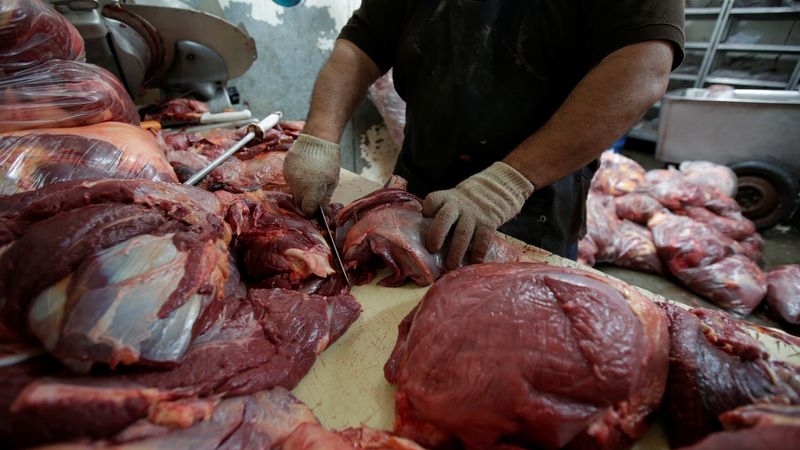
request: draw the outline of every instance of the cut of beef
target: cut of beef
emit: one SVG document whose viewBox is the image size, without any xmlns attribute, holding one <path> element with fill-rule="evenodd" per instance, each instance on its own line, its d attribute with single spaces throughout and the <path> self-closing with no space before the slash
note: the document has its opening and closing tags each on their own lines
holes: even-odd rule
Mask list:
<svg viewBox="0 0 800 450">
<path fill-rule="evenodd" d="M 5 0 L 0 3 L 0 80 L 16 72 L 55 59 L 85 61 L 84 41 L 79 32 L 68 19 L 42 0 Z"/>
<path fill-rule="evenodd" d="M 0 198 L 0 319 L 4 325 L 22 335 L 34 335 L 51 352 L 78 370 L 86 370 L 94 362 L 125 365 L 144 361 L 163 364 L 177 362 L 186 351 L 195 332 L 201 329 L 207 307 L 223 295 L 228 275 L 228 244 L 231 238 L 231 228 L 225 223 L 223 206 L 212 193 L 188 186 L 140 180 L 92 180 L 51 184 L 41 189 Z"/>
<path fill-rule="evenodd" d="M 629 447 L 647 429 L 647 418 L 659 405 L 666 385 L 668 340 L 665 313 L 631 286 L 585 271 L 533 263 L 496 263 L 467 266 L 446 274 L 431 286 L 417 307 L 401 322 L 397 344 L 384 369 L 387 380 L 397 385 L 395 432 L 429 447 L 443 448 L 460 441 L 467 450 L 490 448 L 495 442 L 538 448 L 624 449 Z"/>
<path fill-rule="evenodd" d="M 280 192 L 259 190 L 242 194 L 236 197 L 247 206 L 246 218 L 238 225 L 234 245 L 244 273 L 250 280 L 259 281 L 276 276 L 287 275 L 291 281 L 304 280 L 312 276 L 324 278 L 334 273 L 331 263 L 333 258 L 332 251 L 317 224 L 305 218 L 293 203 L 290 195 Z"/>
<path fill-rule="evenodd" d="M 0 79 L 0 131 L 46 128 L 75 127 L 110 121 L 139 125 L 139 116 L 133 101 L 121 83 L 111 72 L 95 64 L 63 60 L 52 60 L 19 72 L 5 79 Z"/>
<path fill-rule="evenodd" d="M 699 308 L 687 310 L 680 306 L 664 303 L 660 306 L 666 311 L 669 319 L 670 341 L 670 360 L 668 384 L 663 407 L 668 435 L 672 446 L 688 445 L 696 442 L 711 432 L 721 430 L 720 415 L 738 407 L 758 402 L 791 403 L 798 404 L 800 395 L 790 381 L 800 376 L 800 370 L 796 367 L 770 360 L 768 350 L 747 331 L 745 322 L 733 319 L 723 312 Z"/>
<path fill-rule="evenodd" d="M 421 286 L 429 285 L 445 272 L 444 259 L 447 248 L 433 254 L 425 247 L 425 235 L 433 219 L 423 217 L 421 204 L 417 198 L 404 190 L 387 188 L 376 191 L 349 204 L 338 212 L 336 220 L 336 241 L 342 250 L 342 257 L 347 270 L 356 272 L 355 278 L 358 283 L 364 284 L 372 280 L 378 269 L 388 266 L 392 273 L 378 283 L 383 286 L 400 286 L 408 279 Z M 496 235 L 485 258 L 485 262 L 518 261 L 522 256 L 521 250 Z"/>
<path fill-rule="evenodd" d="M 147 368 L 119 368 L 113 372 L 96 370 L 91 376 L 76 376 L 65 370 L 52 358 L 45 356 L 7 367 L 0 367 L 0 377 L 7 381 L 0 388 L 0 440 L 15 447 L 78 438 L 110 438 L 140 441 L 144 435 L 160 430 L 137 426 L 121 431 L 141 418 L 163 425 L 189 427 L 208 410 L 204 405 L 217 403 L 218 399 L 252 394 L 278 386 L 292 389 L 307 372 L 319 354 L 345 332 L 359 314 L 360 306 L 350 294 L 326 297 L 276 289 L 251 291 L 246 299 L 231 298 L 220 302 L 223 310 L 214 323 L 194 341 L 180 362 L 173 368 L 158 370 Z M 248 443 L 259 436 L 258 431 L 245 427 L 227 441 Z M 260 416 L 261 425 L 277 426 L 282 416 Z M 167 442 L 185 434 L 171 432 L 165 436 Z"/>
</svg>

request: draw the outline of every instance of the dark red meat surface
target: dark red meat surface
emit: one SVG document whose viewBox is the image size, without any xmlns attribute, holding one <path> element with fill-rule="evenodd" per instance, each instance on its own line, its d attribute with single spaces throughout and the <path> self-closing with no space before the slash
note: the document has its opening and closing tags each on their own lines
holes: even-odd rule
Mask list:
<svg viewBox="0 0 800 450">
<path fill-rule="evenodd" d="M 499 263 L 468 266 L 446 274 L 430 288 L 418 306 L 402 322 L 396 346 L 384 369 L 387 379 L 397 386 L 395 432 L 432 448 L 449 448 L 459 442 L 467 449 L 485 449 L 498 442 L 536 448 L 584 448 L 613 449 L 626 448 L 646 430 L 646 417 L 658 407 L 666 384 L 668 339 L 666 318 L 661 310 L 631 287 L 585 271 L 532 263 Z"/>
</svg>

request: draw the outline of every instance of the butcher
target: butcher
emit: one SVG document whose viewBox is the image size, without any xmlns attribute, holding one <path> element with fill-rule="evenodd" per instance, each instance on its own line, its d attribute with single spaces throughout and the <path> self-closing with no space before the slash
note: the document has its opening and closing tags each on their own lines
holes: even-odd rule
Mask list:
<svg viewBox="0 0 800 450">
<path fill-rule="evenodd" d="M 585 227 L 585 201 L 598 156 L 626 133 L 665 92 L 670 74 L 684 57 L 684 1 L 676 0 L 363 0 L 338 36 L 333 51 L 315 80 L 306 127 L 286 156 L 283 171 L 295 199 L 307 216 L 328 203 L 338 182 L 340 164 L 339 141 L 350 118 L 375 80 L 392 68 L 395 88 L 407 105 L 404 141 L 394 172 L 408 180 L 408 190 L 423 199 L 424 215 L 434 218 L 425 238 L 430 252 L 447 248 L 446 267 L 482 261 L 496 230 L 559 255 L 576 259 L 578 242 Z"/>
</svg>

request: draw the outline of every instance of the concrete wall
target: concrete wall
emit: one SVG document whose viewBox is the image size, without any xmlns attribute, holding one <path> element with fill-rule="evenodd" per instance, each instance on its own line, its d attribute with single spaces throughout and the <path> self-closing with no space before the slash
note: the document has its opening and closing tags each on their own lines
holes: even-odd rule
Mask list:
<svg viewBox="0 0 800 450">
<path fill-rule="evenodd" d="M 183 0 L 190 6 L 219 15 L 237 25 L 241 24 L 256 41 L 258 57 L 249 70 L 242 76 L 228 83 L 238 89 L 243 103 L 247 102 L 255 115 L 261 117 L 274 110 L 281 110 L 287 120 L 302 120 L 306 118 L 312 89 L 317 73 L 330 55 L 336 37 L 352 13 L 360 4 L 360 0 L 302 0 L 297 6 L 286 8 L 278 5 L 269 0 Z M 362 158 L 362 144 L 374 145 L 376 129 L 380 135 L 382 119 L 368 99 L 358 110 L 341 141 L 342 153 L 342 166 L 356 172 L 369 169 L 370 163 Z"/>
</svg>

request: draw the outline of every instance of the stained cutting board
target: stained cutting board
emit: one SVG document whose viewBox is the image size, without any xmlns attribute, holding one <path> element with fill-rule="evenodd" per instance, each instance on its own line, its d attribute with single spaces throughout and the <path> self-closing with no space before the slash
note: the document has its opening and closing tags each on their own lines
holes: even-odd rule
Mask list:
<svg viewBox="0 0 800 450">
<path fill-rule="evenodd" d="M 398 288 L 379 287 L 376 282 L 390 273 L 386 271 L 368 285 L 352 287 L 351 292 L 362 305 L 362 314 L 339 340 L 323 352 L 307 375 L 292 392 L 310 407 L 325 426 L 334 430 L 365 425 L 391 431 L 394 423 L 394 388 L 383 377 L 383 366 L 388 359 L 396 341 L 399 323 L 421 299 L 427 289 L 410 283 Z M 346 204 L 382 186 L 348 171 L 342 171 L 340 183 L 332 200 Z M 778 329 L 756 335 L 770 350 L 774 358 L 800 363 L 799 347 L 786 345 L 769 334 L 784 335 Z M 521 247 L 530 260 L 561 266 L 579 267 L 607 277 L 607 275 L 588 267 L 509 238 Z M 668 450 L 666 438 L 661 427 L 657 424 L 634 446 L 635 450 Z M 665 301 L 662 296 L 640 289 L 650 299 Z"/>
</svg>

